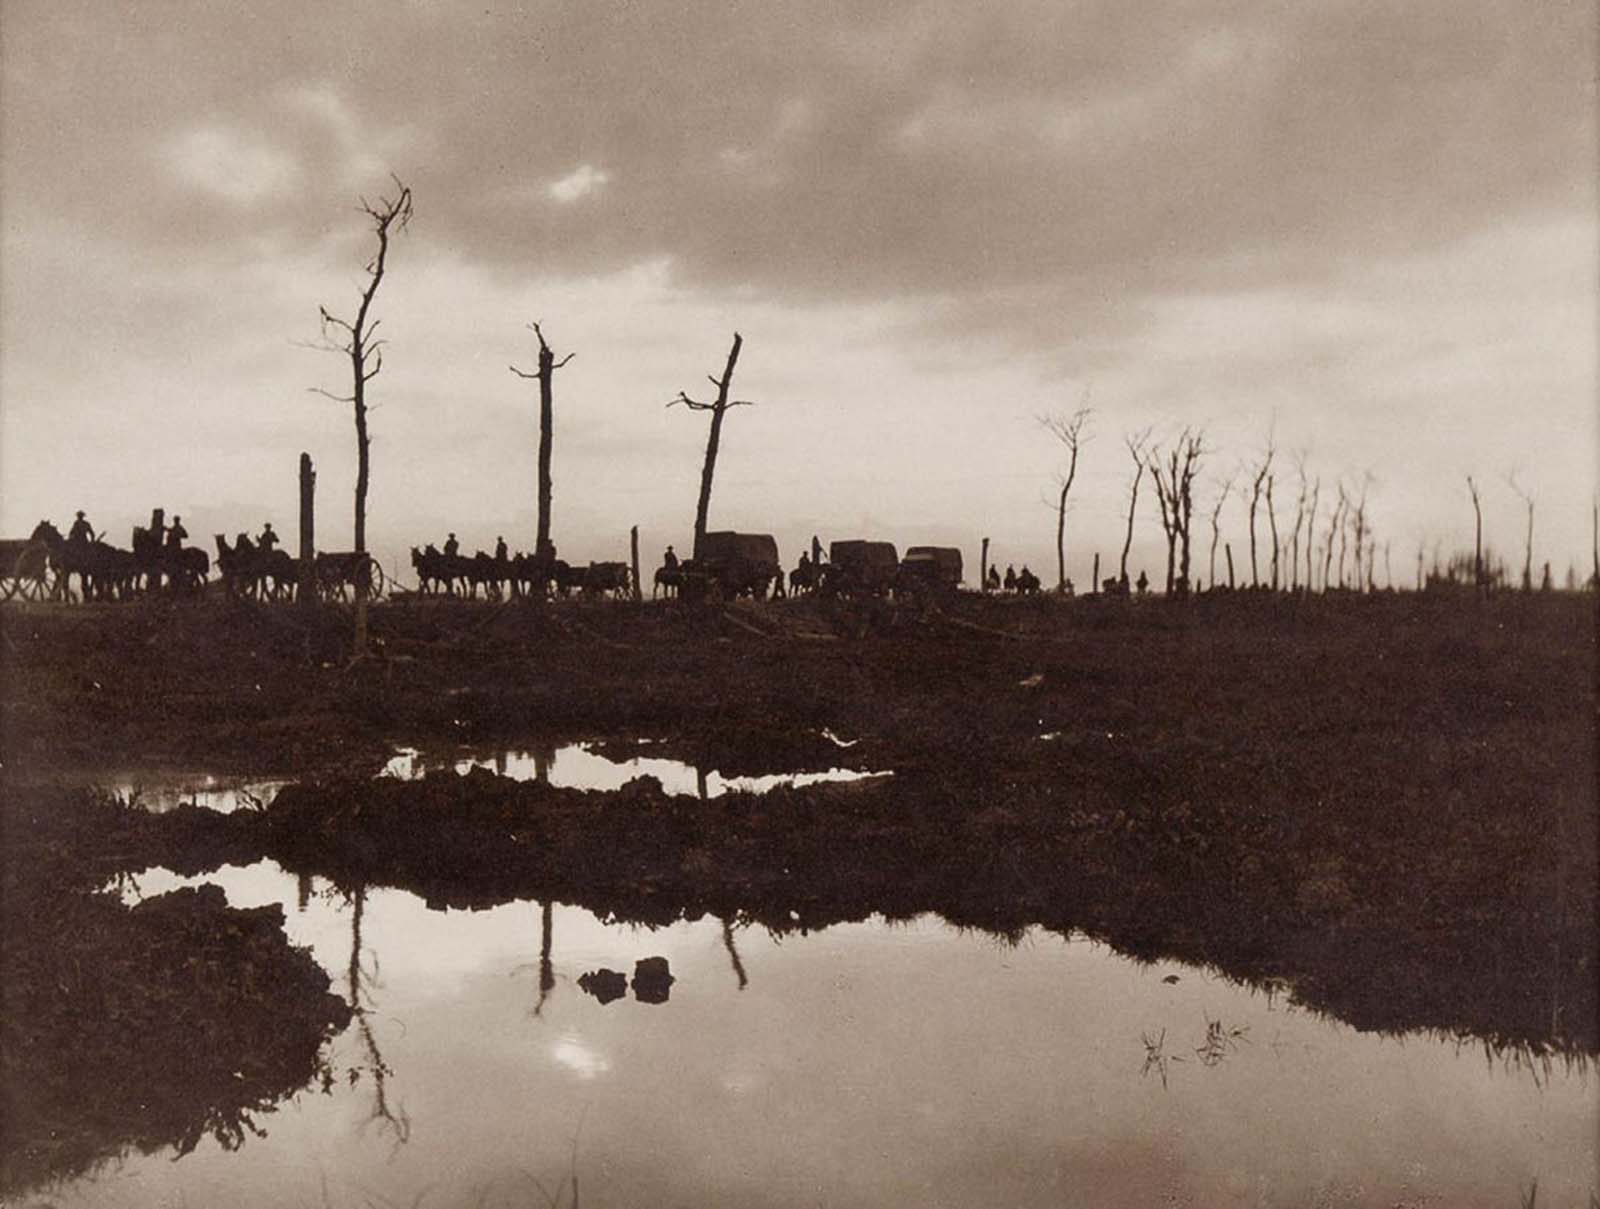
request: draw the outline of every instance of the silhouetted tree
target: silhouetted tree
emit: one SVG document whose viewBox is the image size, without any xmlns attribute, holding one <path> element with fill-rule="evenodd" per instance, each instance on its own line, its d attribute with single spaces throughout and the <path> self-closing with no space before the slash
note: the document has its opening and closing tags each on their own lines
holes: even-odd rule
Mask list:
<svg viewBox="0 0 1600 1209">
<path fill-rule="evenodd" d="M 364 267 L 368 279 L 362 290 L 355 320 L 347 321 L 334 316 L 326 307 L 319 307 L 323 349 L 343 354 L 350 360 L 353 387 L 351 396 L 339 396 L 317 387 L 315 392 L 352 406 L 357 439 L 358 463 L 354 512 L 354 539 L 356 552 L 366 552 L 366 502 L 370 478 L 366 386 L 382 370 L 384 340 L 375 336 L 380 321 L 371 316 L 372 305 L 386 270 L 386 259 L 392 233 L 406 229 L 413 214 L 411 189 L 393 177 L 397 192 L 393 198 L 381 196 L 375 204 L 361 198 L 361 210 L 370 220 L 377 238 L 377 251 Z"/>
<path fill-rule="evenodd" d="M 1481 589 L 1484 585 L 1484 569 L 1482 539 L 1482 519 L 1480 494 L 1470 473 L 1466 478 L 1475 515 L 1475 541 L 1473 571 L 1473 580 L 1474 586 Z"/>
<path fill-rule="evenodd" d="M 1228 478 L 1221 482 L 1219 492 L 1210 515 L 1212 534 L 1209 555 L 1207 589 L 1214 589 L 1216 585 L 1216 575 L 1215 556 L 1220 535 L 1220 514 L 1232 488 L 1235 475 L 1231 473 Z"/>
<path fill-rule="evenodd" d="M 553 421 L 553 372 L 569 363 L 576 353 L 569 353 L 558 362 L 542 334 L 539 323 L 535 321 L 529 325 L 538 340 L 539 348 L 536 373 L 527 373 L 510 364 L 510 371 L 522 379 L 538 381 L 540 394 L 540 436 L 538 458 L 537 533 L 534 556 L 543 562 L 551 558 L 550 523 L 552 486 L 551 468 Z"/>
<path fill-rule="evenodd" d="M 717 388 L 717 398 L 711 403 L 693 400 L 683 391 L 666 406 L 682 403 L 691 410 L 710 411 L 712 415 L 702 473 L 694 531 L 694 557 L 699 558 L 706 529 L 715 464 L 719 448 L 721 428 L 726 410 L 732 406 L 751 405 L 749 401 L 732 401 L 728 398 L 734 370 L 742 345 L 742 337 L 736 331 L 722 378 L 708 376 L 708 380 Z"/>
<path fill-rule="evenodd" d="M 1534 524 L 1534 500 L 1530 492 L 1525 491 L 1517 482 L 1515 471 L 1506 475 L 1506 480 L 1513 493 L 1524 503 L 1526 510 L 1526 533 L 1524 566 L 1521 577 L 1521 587 L 1523 591 L 1531 591 L 1533 586 L 1532 577 L 1532 543 Z"/>
<path fill-rule="evenodd" d="M 1083 407 L 1069 415 L 1047 415 L 1039 417 L 1039 423 L 1065 446 L 1069 455 L 1069 464 L 1065 475 L 1061 482 L 1057 506 L 1058 592 L 1064 593 L 1066 586 L 1064 530 L 1068 495 L 1075 479 L 1076 466 L 1081 448 L 1088 440 L 1084 430 L 1092 412 L 1089 407 Z"/>
<path fill-rule="evenodd" d="M 1280 551 L 1281 547 L 1276 522 L 1274 498 L 1275 475 L 1268 474 L 1264 495 L 1266 501 L 1270 535 L 1272 542 L 1272 553 L 1270 569 L 1272 591 L 1277 591 L 1280 586 Z"/>
<path fill-rule="evenodd" d="M 1163 459 L 1160 449 L 1152 449 L 1149 462 L 1157 492 L 1162 525 L 1168 541 L 1167 594 L 1185 594 L 1189 591 L 1190 547 L 1193 508 L 1192 485 L 1203 451 L 1203 434 L 1186 428 Z"/>
<path fill-rule="evenodd" d="M 1139 432 L 1124 435 L 1124 444 L 1135 466 L 1135 472 L 1130 488 L 1126 535 L 1119 565 L 1119 582 L 1124 592 L 1128 586 L 1127 562 L 1131 546 L 1139 487 L 1145 468 L 1145 450 L 1152 430 L 1147 428 Z"/>
<path fill-rule="evenodd" d="M 1336 538 L 1342 539 L 1344 514 L 1348 506 L 1348 499 L 1343 483 L 1337 484 L 1338 498 L 1331 516 L 1324 547 L 1323 582 L 1323 591 L 1327 592 L 1334 581 L 1331 579 Z M 1341 560 L 1340 585 L 1342 587 L 1342 562 Z"/>
<path fill-rule="evenodd" d="M 1263 494 L 1263 489 L 1269 478 L 1275 451 L 1273 435 L 1270 430 L 1263 459 L 1252 481 L 1251 494 L 1248 512 L 1248 532 L 1250 547 L 1251 577 L 1251 587 L 1259 587 L 1259 578 L 1257 554 L 1256 515 L 1259 502 Z"/>
</svg>

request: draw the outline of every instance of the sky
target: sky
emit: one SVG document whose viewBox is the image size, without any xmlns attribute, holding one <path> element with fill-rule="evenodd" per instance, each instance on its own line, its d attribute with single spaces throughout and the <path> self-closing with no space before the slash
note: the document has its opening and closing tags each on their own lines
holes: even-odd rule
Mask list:
<svg viewBox="0 0 1600 1209">
<path fill-rule="evenodd" d="M 722 440 L 709 525 L 776 534 L 786 564 L 812 536 L 962 545 L 972 579 L 983 535 L 995 558 L 1055 576 L 1055 500 L 1067 455 L 1039 418 L 1092 408 L 1069 505 L 1066 573 L 1086 585 L 1094 552 L 1116 562 L 1132 466 L 1123 437 L 1146 429 L 1165 448 L 1188 426 L 1206 435 L 1195 508 L 1202 576 L 1213 502 L 1233 477 L 1219 520 L 1242 563 L 1248 538 L 1239 488 L 1272 444 L 1278 517 L 1287 529 L 1304 474 L 1321 485 L 1320 534 L 1338 484 L 1365 493 L 1396 581 L 1411 581 L 1418 551 L 1471 549 L 1470 473 L 1481 487 L 1487 541 L 1520 566 L 1528 496 L 1535 505 L 1534 561 L 1587 571 L 1597 470 L 1596 18 L 1592 5 L 1562 0 L 1409 0 L 1317 3 L 753 3 L 155 3 L 7 0 L 0 22 L 0 532 L 23 537 L 42 516 L 64 528 L 78 507 L 120 545 L 156 505 L 181 514 L 194 541 L 272 523 L 295 533 L 299 452 L 316 461 L 319 546 L 350 548 L 356 456 L 351 410 L 314 392 L 349 393 L 348 363 L 316 349 L 319 305 L 351 318 L 376 241 L 359 202 L 411 186 L 416 214 L 394 243 L 374 310 L 390 343 L 373 383 L 369 544 L 405 579 L 405 548 L 457 532 L 464 548 L 533 548 L 538 434 L 536 386 L 509 372 L 535 366 L 534 319 L 567 365 L 556 374 L 553 537 L 569 561 L 626 557 L 629 526 L 639 525 L 645 563 L 690 545 L 708 417 L 665 404 L 681 390 L 705 399 L 736 331 L 745 338 Z M 1130 565 L 1159 578 L 1165 544 L 1147 482 Z"/>
</svg>

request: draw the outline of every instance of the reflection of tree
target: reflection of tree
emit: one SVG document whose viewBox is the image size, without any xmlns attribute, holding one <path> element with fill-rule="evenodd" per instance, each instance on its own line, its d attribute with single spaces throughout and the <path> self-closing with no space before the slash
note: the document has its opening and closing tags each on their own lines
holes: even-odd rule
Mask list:
<svg viewBox="0 0 1600 1209">
<path fill-rule="evenodd" d="M 546 999 L 555 984 L 551 954 L 553 931 L 553 904 L 547 898 L 542 905 L 541 922 L 541 949 L 539 967 L 539 995 L 534 1011 L 535 1016 L 540 1015 Z"/>
<path fill-rule="evenodd" d="M 374 1089 L 374 1106 L 367 1120 L 380 1122 L 380 1130 L 392 1133 L 397 1146 L 409 1141 L 410 1121 L 402 1107 L 398 1112 L 390 1108 L 387 1097 L 386 1079 L 392 1072 L 381 1055 L 369 1017 L 369 991 L 364 995 L 363 978 L 375 983 L 377 978 L 376 957 L 370 976 L 364 971 L 361 962 L 362 947 L 361 932 L 366 892 L 364 884 L 355 890 L 352 900 L 352 945 L 348 973 L 350 1003 L 368 1058 L 368 1070 L 372 1077 Z M 352 1068 L 350 1076 L 352 1084 L 359 1078 L 360 1068 Z"/>
<path fill-rule="evenodd" d="M 733 969 L 738 981 L 738 989 L 742 991 L 748 985 L 748 979 L 734 941 L 732 925 L 728 919 L 724 918 L 722 922 L 722 929 L 723 941 L 730 957 Z"/>
</svg>

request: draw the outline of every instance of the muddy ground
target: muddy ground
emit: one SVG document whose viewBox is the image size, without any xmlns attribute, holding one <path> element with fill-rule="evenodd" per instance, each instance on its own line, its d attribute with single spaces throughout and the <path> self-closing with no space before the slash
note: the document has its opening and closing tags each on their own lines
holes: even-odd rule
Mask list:
<svg viewBox="0 0 1600 1209">
<path fill-rule="evenodd" d="M 964 600 L 938 613 L 797 603 L 693 611 L 672 606 L 415 603 L 375 608 L 376 657 L 349 664 L 346 616 L 230 604 L 5 610 L 1 748 L 7 868 L 55 868 L 77 886 L 157 864 L 192 872 L 267 856 L 345 888 L 396 884 L 452 906 L 549 897 L 643 924 L 708 914 L 781 932 L 866 916 L 936 913 L 1008 936 L 1034 925 L 1090 933 L 1137 957 L 1175 957 L 1270 987 L 1364 1029 L 1442 1031 L 1537 1060 L 1589 1061 L 1600 1049 L 1596 994 L 1596 621 L 1594 596 L 1377 596 L 1299 600 L 1240 594 L 1189 603 Z M 620 759 L 635 741 L 731 775 L 847 765 L 893 777 L 710 799 L 667 796 L 653 780 L 601 794 L 450 772 L 415 783 L 371 780 L 395 745 L 533 744 L 595 738 Z M 62 770 L 166 763 L 295 778 L 265 812 L 143 814 L 55 784 Z"/>
</svg>

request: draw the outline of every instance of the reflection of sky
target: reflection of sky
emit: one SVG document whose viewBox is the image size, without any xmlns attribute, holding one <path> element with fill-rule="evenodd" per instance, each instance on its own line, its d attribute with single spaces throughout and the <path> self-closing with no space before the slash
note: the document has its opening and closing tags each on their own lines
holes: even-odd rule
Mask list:
<svg viewBox="0 0 1600 1209">
<path fill-rule="evenodd" d="M 586 1204 L 722 1203 L 748 1205 L 1196 1204 L 1513 1205 L 1536 1177 L 1542 1204 L 1585 1203 L 1593 1184 L 1598 1092 L 1592 1078 L 1506 1069 L 1475 1046 L 1368 1036 L 1180 965 L 1139 966 L 1095 944 L 1035 931 L 1014 948 L 926 917 L 901 926 L 870 921 L 777 940 L 754 928 L 733 933 L 749 983 L 741 992 L 715 918 L 655 930 L 603 924 L 579 908 L 554 908 L 552 959 L 557 983 L 536 1017 L 541 907 L 525 902 L 478 912 L 431 912 L 405 892 L 373 891 L 364 918 L 372 1025 L 390 1067 L 388 1094 L 412 1119 L 411 1142 L 398 1150 L 367 1122 L 371 1087 L 340 1082 L 332 1097 L 309 1093 L 264 1121 L 270 1134 L 227 1156 L 210 1143 L 175 1164 L 158 1154 L 55 1198 L 66 1205 L 319 1204 L 325 1176 L 331 1204 L 409 1203 L 426 1184 L 428 1206 L 526 1204 L 528 1173 L 552 1185 L 567 1172 L 573 1140 Z M 236 905 L 285 902 L 290 939 L 308 945 L 344 991 L 351 909 L 317 882 L 305 912 L 295 910 L 295 880 L 266 864 L 211 874 Z M 599 1003 L 575 986 L 580 974 L 603 966 L 629 973 L 641 957 L 667 956 L 676 977 L 668 1004 Z M 1208 1019 L 1247 1031 L 1216 1066 L 1198 1060 Z M 1167 1083 L 1145 1074 L 1142 1038 L 1166 1031 Z M 333 1044 L 338 1067 L 364 1061 L 353 1029 Z M 139 879 L 147 895 L 181 882 L 159 871 Z"/>
<path fill-rule="evenodd" d="M 544 773 L 553 786 L 598 790 L 616 790 L 639 776 L 655 776 L 668 794 L 697 795 L 700 791 L 699 772 L 691 763 L 656 757 L 639 757 L 617 762 L 594 753 L 580 743 L 559 747 L 547 756 L 531 752 L 509 751 L 457 759 L 447 765 L 460 774 L 476 766 L 519 780 L 534 780 Z M 705 795 L 712 798 L 733 790 L 760 793 L 782 785 L 806 785 L 829 781 L 848 781 L 889 774 L 835 768 L 825 771 L 734 777 L 725 777 L 712 769 L 705 774 Z M 384 774 L 409 779 L 441 766 L 412 749 L 404 749 L 391 759 L 384 769 Z"/>
</svg>

